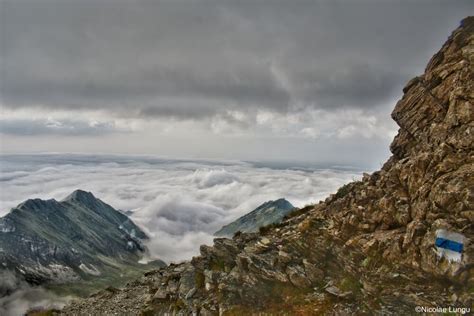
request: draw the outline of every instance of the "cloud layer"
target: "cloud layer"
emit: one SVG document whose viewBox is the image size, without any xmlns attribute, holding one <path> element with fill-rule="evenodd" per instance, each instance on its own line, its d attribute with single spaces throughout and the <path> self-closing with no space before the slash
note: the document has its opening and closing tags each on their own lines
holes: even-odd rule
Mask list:
<svg viewBox="0 0 474 316">
<path fill-rule="evenodd" d="M 262 203 L 267 201 L 285 197 L 296 206 L 302 206 L 319 201 L 335 191 L 341 185 L 359 177 L 361 171 L 350 168 L 319 166 L 307 166 L 297 169 L 289 169 L 288 165 L 275 165 L 225 161 L 168 160 L 150 157 L 124 156 L 56 155 L 1 155 L 1 216 L 12 207 L 29 198 L 52 198 L 61 199 L 77 188 L 93 192 L 96 196 L 116 208 L 133 212 L 132 219 L 143 228 L 152 237 L 149 246 L 153 256 L 169 261 L 177 261 L 190 258 L 198 253 L 199 245 L 212 243 L 212 234 L 225 224 L 252 210 Z"/>
<path fill-rule="evenodd" d="M 0 133 L 8 135 L 20 135 L 24 136 L 41 135 L 55 135 L 53 134 L 68 136 L 81 136 L 85 135 L 90 136 L 94 136 L 112 133 L 116 133 L 122 131 L 116 127 L 113 121 L 109 122 L 87 121 L 64 119 L 66 120 L 42 119 L 37 120 L 15 119 L 4 120 L 0 119 Z"/>
<path fill-rule="evenodd" d="M 474 8 L 472 1 L 417 0 L 387 1 L 249 1 L 156 1 L 142 0 L 120 1 L 98 0 L 2 0 L 1 5 L 0 59 L 0 107 L 0 152 L 73 152 L 146 153 L 179 157 L 204 157 L 242 159 L 274 159 L 270 154 L 276 152 L 283 160 L 310 156 L 320 162 L 352 156 L 345 148 L 353 145 L 358 152 L 353 159 L 365 155 L 357 162 L 373 166 L 385 158 L 377 147 L 387 148 L 396 128 L 389 116 L 405 82 L 422 72 L 427 61 L 467 13 Z M 278 144 L 278 149 L 266 148 L 271 144 Z"/>
<path fill-rule="evenodd" d="M 419 71 L 428 57 L 442 42 L 469 7 L 469 1 L 457 1 L 456 5 L 442 1 L 421 1 L 383 2 L 376 5 L 370 1 L 332 3 L 301 1 L 291 5 L 282 1 L 262 2 L 236 2 L 220 1 L 192 2 L 160 2 L 138 1 L 129 2 L 89 1 L 3 1 L 2 57 L 5 61 L 2 71 L 5 107 L 33 107 L 55 109 L 103 109 L 116 116 L 198 118 L 212 116 L 230 110 L 251 111 L 257 109 L 288 112 L 299 106 L 320 108 L 358 107 L 370 108 L 381 104 L 399 91 L 402 83 L 414 75 L 413 68 Z"/>
<path fill-rule="evenodd" d="M 60 309 L 72 298 L 68 297 L 61 297 L 40 287 L 34 287 L 19 279 L 11 271 L 0 270 L 0 315 L 5 316 L 13 316 L 24 315 L 27 311 L 34 310 L 52 309 L 53 308 Z"/>
<path fill-rule="evenodd" d="M 230 111 L 239 111 L 253 115 L 259 110 L 281 113 L 295 112 L 303 108 L 333 110 L 341 108 L 371 109 L 379 107 L 399 94 L 402 84 L 421 71 L 426 61 L 441 44 L 473 4 L 468 1 L 447 2 L 443 1 L 362 1 L 354 2 L 300 1 L 291 4 L 283 1 L 238 2 L 222 1 L 191 2 L 181 1 L 100 1 L 49 0 L 45 1 L 3 0 L 2 7 L 1 57 L 2 61 L 2 106 L 11 109 L 27 108 L 36 111 L 65 110 L 101 111 L 111 117 L 201 119 L 224 115 Z"/>
</svg>

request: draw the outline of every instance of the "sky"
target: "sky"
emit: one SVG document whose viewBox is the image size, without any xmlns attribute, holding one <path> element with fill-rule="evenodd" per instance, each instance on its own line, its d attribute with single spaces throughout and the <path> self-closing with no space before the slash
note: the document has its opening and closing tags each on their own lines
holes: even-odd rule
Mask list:
<svg viewBox="0 0 474 316">
<path fill-rule="evenodd" d="M 32 152 L 60 152 L 150 154 L 166 157 L 211 158 L 246 160 L 280 160 L 346 164 L 376 168 L 389 156 L 388 145 L 398 129 L 389 114 L 402 94 L 401 89 L 408 80 L 422 72 L 429 59 L 441 46 L 463 17 L 473 13 L 474 1 L 453 1 L 308 1 L 246 1 L 36 0 L 0 0 L 0 152 L 5 153 Z"/>
</svg>

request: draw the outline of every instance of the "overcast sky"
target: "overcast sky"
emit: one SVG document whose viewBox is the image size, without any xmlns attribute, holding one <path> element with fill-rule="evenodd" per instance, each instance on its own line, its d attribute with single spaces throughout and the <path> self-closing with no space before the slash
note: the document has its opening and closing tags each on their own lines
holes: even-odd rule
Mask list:
<svg viewBox="0 0 474 316">
<path fill-rule="evenodd" d="M 429 59 L 441 46 L 462 18 L 474 12 L 473 1 L 248 1 L 35 0 L 0 0 L 0 69 L 1 99 L 0 136 L 2 152 L 66 152 L 154 154 L 172 157 L 201 157 L 235 159 L 294 160 L 377 166 L 388 156 L 388 146 L 397 128 L 389 116 L 404 84 L 414 76 L 421 73 Z"/>
</svg>

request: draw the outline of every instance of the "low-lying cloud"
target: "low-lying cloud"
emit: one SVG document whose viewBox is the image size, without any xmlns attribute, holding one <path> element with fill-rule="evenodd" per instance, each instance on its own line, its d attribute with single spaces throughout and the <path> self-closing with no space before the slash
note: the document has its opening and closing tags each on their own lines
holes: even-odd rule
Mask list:
<svg viewBox="0 0 474 316">
<path fill-rule="evenodd" d="M 63 307 L 70 299 L 69 297 L 61 297 L 40 287 L 34 287 L 28 284 L 19 278 L 13 273 L 9 271 L 0 270 L 0 315 L 5 316 L 14 316 L 23 315 L 28 311 L 38 309 L 50 309 L 54 308 L 58 309 Z"/>
<path fill-rule="evenodd" d="M 63 120 L 51 119 L 35 119 L 31 120 L 23 119 L 0 119 L 0 133 L 7 135 L 20 135 L 24 136 L 45 135 L 79 136 L 94 136 L 112 133 L 126 132 L 126 131 L 116 127 L 113 121 L 100 122 L 95 120 L 89 121 L 73 120 L 67 119 Z"/>
<path fill-rule="evenodd" d="M 233 182 L 239 182 L 238 177 L 228 172 L 223 169 L 215 169 L 217 170 L 209 169 L 200 169 L 195 171 L 191 177 L 193 182 L 197 184 L 199 188 L 207 188 L 212 187 L 218 185 L 224 185 L 229 184 Z"/>
<path fill-rule="evenodd" d="M 148 245 L 152 256 L 169 262 L 187 259 L 198 254 L 200 244 L 212 244 L 213 235 L 220 227 L 249 212 L 264 202 L 284 197 L 297 206 L 314 203 L 336 191 L 338 187 L 358 177 L 362 171 L 326 166 L 314 166 L 291 170 L 287 164 L 274 167 L 264 163 L 257 164 L 237 161 L 171 160 L 149 157 L 105 155 L 101 156 L 79 155 L 61 155 L 2 155 L 0 183 L 2 190 L 0 194 L 1 215 L 6 214 L 9 209 L 29 198 L 55 198 L 60 200 L 77 188 L 93 192 L 94 195 L 118 209 L 132 212 L 131 218 L 145 230 L 151 239 Z"/>
</svg>

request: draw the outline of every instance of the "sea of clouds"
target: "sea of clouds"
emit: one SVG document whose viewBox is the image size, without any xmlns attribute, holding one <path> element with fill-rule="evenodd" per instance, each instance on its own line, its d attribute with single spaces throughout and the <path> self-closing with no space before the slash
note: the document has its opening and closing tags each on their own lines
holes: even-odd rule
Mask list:
<svg viewBox="0 0 474 316">
<path fill-rule="evenodd" d="M 37 154 L 33 155 L 0 155 L 0 217 L 6 215 L 11 208 L 30 198 L 54 199 L 61 200 L 77 189 L 89 191 L 115 208 L 131 212 L 131 217 L 150 237 L 148 245 L 151 257 L 173 262 L 189 259 L 198 253 L 200 244 L 212 244 L 213 233 L 226 224 L 251 211 L 264 202 L 284 197 L 297 207 L 317 202 L 335 191 L 342 185 L 360 177 L 363 170 L 339 166 L 306 166 L 295 167 L 295 164 L 233 161 L 177 160 L 143 156 L 57 154 Z M 71 298 L 58 296 L 40 287 L 32 287 L 4 270 L 0 276 L 0 315 L 20 315 L 33 308 L 42 307 L 61 307 Z"/>
<path fill-rule="evenodd" d="M 66 296 L 59 296 L 41 287 L 34 287 L 19 279 L 16 275 L 9 271 L 0 270 L 0 315 L 5 316 L 13 316 L 24 315 L 27 311 L 49 309 L 59 309 L 72 299 L 72 297 Z"/>
<path fill-rule="evenodd" d="M 266 201 L 284 197 L 298 208 L 316 202 L 335 192 L 341 185 L 361 177 L 362 170 L 347 167 L 315 166 L 294 167 L 290 164 L 279 164 L 232 161 L 182 160 L 165 159 L 146 156 L 92 155 L 66 154 L 38 154 L 34 155 L 0 155 L 0 216 L 7 214 L 11 208 L 29 198 L 55 199 L 60 200 L 76 189 L 87 190 L 115 208 L 132 213 L 131 217 L 150 237 L 148 245 L 152 257 L 175 263 L 198 254 L 200 244 L 212 244 L 213 233 L 224 225 L 249 212 Z"/>
</svg>

